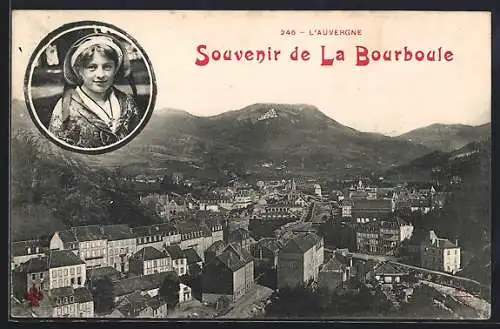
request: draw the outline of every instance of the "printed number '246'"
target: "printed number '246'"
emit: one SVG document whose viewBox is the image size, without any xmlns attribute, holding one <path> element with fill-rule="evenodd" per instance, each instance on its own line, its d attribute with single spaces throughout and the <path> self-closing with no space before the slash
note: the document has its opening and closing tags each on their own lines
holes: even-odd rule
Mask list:
<svg viewBox="0 0 500 329">
<path fill-rule="evenodd" d="M 295 30 L 285 29 L 281 29 L 281 35 L 294 35 L 296 34 Z"/>
</svg>

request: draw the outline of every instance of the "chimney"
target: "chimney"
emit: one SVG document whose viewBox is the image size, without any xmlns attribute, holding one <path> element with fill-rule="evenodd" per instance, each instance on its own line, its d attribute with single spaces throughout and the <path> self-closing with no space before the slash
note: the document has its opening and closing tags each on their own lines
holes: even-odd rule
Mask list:
<svg viewBox="0 0 500 329">
<path fill-rule="evenodd" d="M 455 245 L 458 246 L 458 239 L 455 239 Z"/>
</svg>

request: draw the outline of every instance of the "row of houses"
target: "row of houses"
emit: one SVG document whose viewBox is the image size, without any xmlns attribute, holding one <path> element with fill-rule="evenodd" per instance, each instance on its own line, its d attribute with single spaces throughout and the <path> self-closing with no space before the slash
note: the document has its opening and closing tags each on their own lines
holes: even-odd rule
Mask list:
<svg viewBox="0 0 500 329">
<path fill-rule="evenodd" d="M 354 230 L 356 233 L 356 243 L 358 252 L 369 254 L 384 254 L 394 249 L 401 242 L 412 237 L 414 226 L 409 222 L 400 217 L 392 217 L 385 220 L 377 221 L 376 218 L 371 218 L 366 221 L 361 221 L 354 224 Z"/>
<path fill-rule="evenodd" d="M 12 243 L 12 263 L 14 268 L 28 259 L 41 256 L 43 250 L 68 250 L 84 261 L 89 269 L 107 266 L 113 267 L 124 274 L 130 270 L 129 260 L 133 254 L 146 247 L 151 247 L 161 250 L 166 246 L 179 244 L 182 249 L 194 248 L 200 257 L 203 257 L 203 251 L 215 241 L 223 239 L 223 225 L 217 221 L 211 221 L 207 223 L 184 222 L 174 225 L 170 223 L 131 228 L 127 225 L 96 225 L 73 227 L 68 230 L 55 232 L 50 240 L 48 248 L 40 246 L 38 241 L 24 241 Z"/>
</svg>

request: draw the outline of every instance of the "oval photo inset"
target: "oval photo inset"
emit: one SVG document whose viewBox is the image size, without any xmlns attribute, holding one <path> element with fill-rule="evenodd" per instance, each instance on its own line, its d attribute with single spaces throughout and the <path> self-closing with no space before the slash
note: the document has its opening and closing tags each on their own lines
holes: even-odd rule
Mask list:
<svg viewBox="0 0 500 329">
<path fill-rule="evenodd" d="M 101 154 L 117 149 L 132 140 L 146 125 L 154 109 L 156 94 L 156 83 L 153 68 L 146 54 L 140 45 L 125 32 L 107 23 L 87 21 L 64 25 L 47 35 L 38 45 L 30 60 L 25 77 L 25 99 L 31 118 L 40 131 L 53 142 L 64 149 L 86 154 Z"/>
</svg>

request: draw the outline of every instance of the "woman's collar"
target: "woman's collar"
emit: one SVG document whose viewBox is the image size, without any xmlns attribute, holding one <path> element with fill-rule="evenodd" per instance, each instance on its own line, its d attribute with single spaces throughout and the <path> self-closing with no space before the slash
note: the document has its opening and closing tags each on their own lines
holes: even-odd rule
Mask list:
<svg viewBox="0 0 500 329">
<path fill-rule="evenodd" d="M 100 106 L 93 100 L 82 90 L 80 86 L 76 87 L 76 91 L 78 95 L 83 102 L 86 107 L 103 121 L 109 125 L 111 119 L 117 119 L 121 116 L 121 109 L 118 101 L 116 96 L 114 92 L 114 88 L 110 88 L 110 92 L 106 101 L 109 102 L 113 111 L 113 117 L 111 118 L 109 114 L 105 112 L 103 108 Z"/>
</svg>

